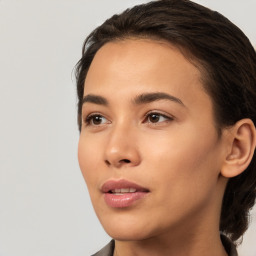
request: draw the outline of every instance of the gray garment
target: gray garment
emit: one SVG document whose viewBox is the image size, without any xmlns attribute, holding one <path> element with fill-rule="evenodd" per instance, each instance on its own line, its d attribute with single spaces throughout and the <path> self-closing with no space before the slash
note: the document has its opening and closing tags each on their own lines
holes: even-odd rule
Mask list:
<svg viewBox="0 0 256 256">
<path fill-rule="evenodd" d="M 92 255 L 93 256 L 113 256 L 114 250 L 115 245 L 114 240 L 110 240 L 112 241 L 108 244 L 98 252 L 97 253 Z"/>
<path fill-rule="evenodd" d="M 221 240 L 225 249 L 227 252 L 229 256 L 238 256 L 238 254 L 235 246 L 228 238 L 223 235 L 221 235 Z M 93 256 L 113 256 L 115 244 L 113 239 L 112 241 L 98 252 L 97 253 L 92 255 Z"/>
</svg>

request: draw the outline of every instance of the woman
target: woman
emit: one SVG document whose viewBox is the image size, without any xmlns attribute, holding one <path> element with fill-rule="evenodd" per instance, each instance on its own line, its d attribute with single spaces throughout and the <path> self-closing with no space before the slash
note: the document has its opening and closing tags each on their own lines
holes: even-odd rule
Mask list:
<svg viewBox="0 0 256 256">
<path fill-rule="evenodd" d="M 85 179 L 96 214 L 107 233 L 112 237 L 113 241 L 95 255 L 177 255 L 182 256 L 205 255 L 212 256 L 237 255 L 235 244 L 247 229 L 248 223 L 248 211 L 254 206 L 256 189 L 256 172 L 254 151 L 256 143 L 255 123 L 256 119 L 255 105 L 256 99 L 256 54 L 248 39 L 235 25 L 218 13 L 187 0 L 163 0 L 137 6 L 111 18 L 91 33 L 84 44 L 82 57 L 77 66 L 78 120 L 80 135 L 78 155 L 80 167 Z"/>
</svg>

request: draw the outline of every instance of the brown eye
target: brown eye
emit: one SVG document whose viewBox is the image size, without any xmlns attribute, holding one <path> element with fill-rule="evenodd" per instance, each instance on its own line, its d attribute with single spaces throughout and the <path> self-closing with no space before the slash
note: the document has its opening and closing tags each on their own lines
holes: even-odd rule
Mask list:
<svg viewBox="0 0 256 256">
<path fill-rule="evenodd" d="M 148 121 L 152 123 L 156 123 L 159 122 L 160 118 L 160 114 L 157 114 L 153 113 L 148 116 Z"/>
<path fill-rule="evenodd" d="M 146 119 L 145 121 L 149 123 L 160 123 L 173 120 L 173 118 L 160 113 L 156 113 L 158 112 L 154 113 L 151 113 L 147 114 Z"/>
<path fill-rule="evenodd" d="M 89 125 L 95 125 L 95 126 L 107 123 L 107 119 L 104 117 L 100 115 L 91 115 L 87 117 L 86 120 L 86 124 Z"/>
<path fill-rule="evenodd" d="M 94 125 L 98 125 L 102 123 L 102 118 L 103 120 L 102 116 L 95 116 L 93 117 L 92 117 L 91 121 Z"/>
</svg>

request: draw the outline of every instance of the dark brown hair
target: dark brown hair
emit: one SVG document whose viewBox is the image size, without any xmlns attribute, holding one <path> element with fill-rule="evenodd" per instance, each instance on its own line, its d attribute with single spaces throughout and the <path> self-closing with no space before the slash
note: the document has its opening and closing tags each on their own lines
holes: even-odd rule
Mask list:
<svg viewBox="0 0 256 256">
<path fill-rule="evenodd" d="M 81 130 L 81 111 L 85 79 L 91 63 L 97 51 L 107 42 L 129 38 L 149 38 L 155 40 L 165 40 L 178 47 L 185 56 L 198 67 L 202 74 L 203 83 L 206 91 L 211 96 L 214 106 L 216 124 L 221 137 L 221 129 L 233 125 L 240 119 L 249 118 L 256 124 L 256 53 L 248 39 L 240 29 L 219 13 L 187 0 L 160 0 L 136 6 L 110 18 L 92 32 L 85 41 L 82 52 L 82 57 L 78 63 L 76 69 L 78 104 L 78 125 Z M 220 222 L 220 231 L 227 235 L 234 241 L 240 238 L 248 227 L 248 215 L 255 202 L 256 192 L 256 163 L 254 154 L 252 162 L 243 173 L 229 180 L 224 196 Z"/>
</svg>

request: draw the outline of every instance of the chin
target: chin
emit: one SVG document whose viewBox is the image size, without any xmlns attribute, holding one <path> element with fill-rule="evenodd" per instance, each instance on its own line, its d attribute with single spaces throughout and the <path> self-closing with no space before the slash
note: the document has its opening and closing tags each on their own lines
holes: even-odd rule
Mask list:
<svg viewBox="0 0 256 256">
<path fill-rule="evenodd" d="M 144 222 L 138 218 L 121 218 L 125 216 L 116 216 L 112 218 L 106 218 L 100 219 L 102 225 L 107 234 L 111 237 L 116 240 L 122 241 L 143 240 L 148 238 L 152 236 L 154 232 L 151 232 L 155 229 L 154 228 L 149 226 L 150 225 L 145 225 L 145 222 Z M 146 226 L 147 228 L 144 227 Z"/>
<path fill-rule="evenodd" d="M 135 229 L 134 227 L 130 228 L 127 228 L 124 230 L 117 227 L 118 228 L 112 229 L 114 228 L 107 230 L 106 228 L 105 230 L 109 236 L 113 238 L 114 240 L 123 241 L 138 241 L 147 239 L 151 237 L 147 232 L 140 230 L 142 229 Z"/>
</svg>

